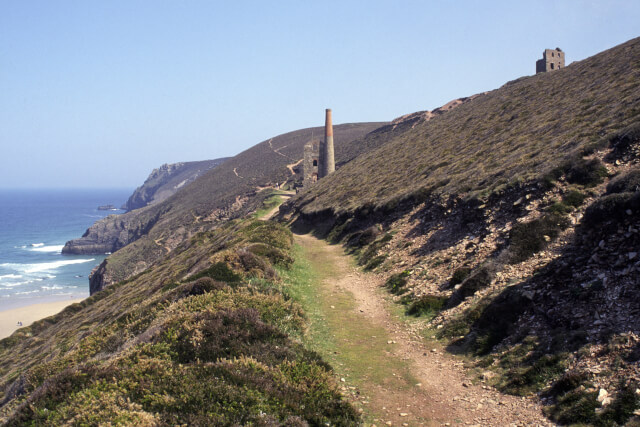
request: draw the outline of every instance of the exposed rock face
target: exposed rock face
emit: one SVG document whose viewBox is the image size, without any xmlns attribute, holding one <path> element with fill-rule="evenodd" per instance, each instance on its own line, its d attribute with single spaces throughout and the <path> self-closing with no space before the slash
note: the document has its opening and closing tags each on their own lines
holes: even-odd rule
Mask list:
<svg viewBox="0 0 640 427">
<path fill-rule="evenodd" d="M 143 235 L 156 223 L 158 217 L 151 215 L 136 215 L 131 213 L 120 215 L 111 215 L 96 222 L 85 232 L 81 238 L 71 240 L 66 243 L 62 250 L 62 254 L 73 254 L 90 255 L 110 253 L 114 252 Z"/>
<path fill-rule="evenodd" d="M 165 164 L 153 170 L 142 186 L 138 187 L 122 207 L 124 209 L 128 211 L 141 208 L 151 204 L 160 202 L 168 198 L 185 185 L 193 181 L 203 173 L 221 164 L 229 158 L 220 158 L 212 160 L 188 162 L 183 162 L 171 164 Z"/>
</svg>

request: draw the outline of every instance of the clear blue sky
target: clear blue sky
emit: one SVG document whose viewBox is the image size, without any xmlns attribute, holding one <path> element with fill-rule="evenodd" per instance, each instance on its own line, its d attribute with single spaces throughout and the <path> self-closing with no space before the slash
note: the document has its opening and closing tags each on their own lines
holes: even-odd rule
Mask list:
<svg viewBox="0 0 640 427">
<path fill-rule="evenodd" d="M 235 154 L 267 138 L 296 129 L 323 124 L 325 107 L 334 109 L 334 122 L 385 121 L 407 113 L 437 107 L 452 99 L 496 88 L 509 80 L 535 73 L 535 62 L 545 48 L 562 47 L 569 62 L 582 59 L 640 35 L 640 0 L 564 1 L 313 1 L 172 1 L 112 0 L 44 1 L 0 0 L 0 187 L 134 187 L 141 184 L 151 170 L 163 163 L 216 158 Z"/>
</svg>

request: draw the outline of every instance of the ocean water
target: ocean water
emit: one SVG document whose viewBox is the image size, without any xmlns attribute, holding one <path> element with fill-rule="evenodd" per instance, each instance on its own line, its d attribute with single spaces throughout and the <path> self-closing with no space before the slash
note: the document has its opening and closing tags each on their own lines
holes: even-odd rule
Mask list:
<svg viewBox="0 0 640 427">
<path fill-rule="evenodd" d="M 119 208 L 131 193 L 132 189 L 96 190 L 21 190 L 0 190 L 0 311 L 35 303 L 85 297 L 89 296 L 88 275 L 106 256 L 62 255 L 61 251 L 66 241 L 80 237 L 95 221 L 112 214 L 118 214 L 124 211 L 98 211 L 97 206 L 111 204 Z"/>
</svg>

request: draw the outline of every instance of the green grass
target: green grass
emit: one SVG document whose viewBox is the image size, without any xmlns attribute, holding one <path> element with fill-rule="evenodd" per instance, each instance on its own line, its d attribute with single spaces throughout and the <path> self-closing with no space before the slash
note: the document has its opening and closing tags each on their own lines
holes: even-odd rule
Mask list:
<svg viewBox="0 0 640 427">
<path fill-rule="evenodd" d="M 253 213 L 251 217 L 258 220 L 270 212 L 276 207 L 281 205 L 285 199 L 282 196 L 283 192 L 275 190 L 265 190 L 268 195 L 264 199 L 260 208 Z"/>
<path fill-rule="evenodd" d="M 7 425 L 58 425 L 73 423 L 92 425 L 106 422 L 143 425 L 192 424 L 247 425 L 267 422 L 272 424 L 357 425 L 358 417 L 354 408 L 342 398 L 330 368 L 319 355 L 300 344 L 306 325 L 301 307 L 286 294 L 268 259 L 245 250 L 246 244 L 257 244 L 290 257 L 291 233 L 284 226 L 269 222 L 245 220 L 232 222 L 214 231 L 196 235 L 161 264 L 129 280 L 111 287 L 49 319 L 41 321 L 3 341 L 0 347 L 0 373 L 5 388 L 18 378 L 21 384 L 17 395 L 4 395 L 8 402 L 0 416 Z"/>
<path fill-rule="evenodd" d="M 346 384 L 355 386 L 371 404 L 366 406 L 366 419 L 370 421 L 374 418 L 385 416 L 382 407 L 387 403 L 379 387 L 408 392 L 417 382 L 410 373 L 406 362 L 388 354 L 390 348 L 389 337 L 384 328 L 375 325 L 368 319 L 358 313 L 353 296 L 346 292 L 337 292 L 324 282 L 339 279 L 339 274 L 321 251 L 321 243 L 317 241 L 315 245 L 303 247 L 297 244 L 293 250 L 295 261 L 290 270 L 280 272 L 287 285 L 287 293 L 303 307 L 309 320 L 309 327 L 304 339 L 306 345 L 317 352 L 334 367 L 337 377 L 346 378 Z"/>
</svg>

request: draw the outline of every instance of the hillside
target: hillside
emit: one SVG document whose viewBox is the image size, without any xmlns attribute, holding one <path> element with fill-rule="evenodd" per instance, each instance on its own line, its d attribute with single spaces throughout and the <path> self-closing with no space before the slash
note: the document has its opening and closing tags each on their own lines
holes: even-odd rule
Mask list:
<svg viewBox="0 0 640 427">
<path fill-rule="evenodd" d="M 446 114 L 426 120 L 415 114 L 412 126 L 387 127 L 388 135 L 381 144 L 375 141 L 377 131 L 364 137 L 379 148 L 366 152 L 281 207 L 280 217 L 301 230 L 312 230 L 334 242 L 342 242 L 365 270 L 377 272 L 398 303 L 404 304 L 407 315 L 418 317 L 422 334 L 442 341 L 451 352 L 469 355 L 478 380 L 511 394 L 530 396 L 537 393 L 547 406 L 546 414 L 557 422 L 614 425 L 626 422 L 640 405 L 636 391 L 640 384 L 637 366 L 640 342 L 640 304 L 636 296 L 639 280 L 640 186 L 640 39 L 636 39 L 555 72 L 516 79 L 495 90 L 475 97 Z"/>
<path fill-rule="evenodd" d="M 259 221 L 229 221 L 216 230 L 198 234 L 183 243 L 154 268 L 69 307 L 59 314 L 21 329 L 0 343 L 0 382 L 3 391 L 0 418 L 4 425 L 96 425 L 108 422 L 121 425 L 211 425 L 281 425 L 354 425 L 358 417 L 354 410 L 342 397 L 327 365 L 314 353 L 304 348 L 298 340 L 305 328 L 305 321 L 299 306 L 288 298 L 276 269 L 287 269 L 291 262 L 291 232 L 284 227 Z"/>
<path fill-rule="evenodd" d="M 91 278 L 91 293 L 107 285 L 127 278 L 145 269 L 174 249 L 179 244 L 198 232 L 210 229 L 223 221 L 242 216 L 256 209 L 261 204 L 261 197 L 253 197 L 263 189 L 295 179 L 290 168 L 298 164 L 302 156 L 302 148 L 314 132 L 318 136 L 323 128 L 311 128 L 288 133 L 264 141 L 228 160 L 186 185 L 165 201 L 120 215 L 110 216 L 96 223 L 86 231 L 82 238 L 67 242 L 62 252 L 72 254 L 85 253 L 89 254 L 111 252 L 111 256 L 105 260 Z M 335 125 L 336 146 L 346 145 L 381 125 L 381 122 Z"/>
<path fill-rule="evenodd" d="M 129 211 L 147 206 L 149 204 L 161 202 L 177 192 L 181 188 L 194 180 L 199 176 L 209 170 L 223 163 L 227 158 L 192 162 L 183 162 L 171 164 L 165 164 L 153 170 L 143 184 L 137 188 L 122 207 L 122 209 Z"/>
<path fill-rule="evenodd" d="M 69 242 L 64 250 L 71 253 L 114 252 L 91 276 L 91 297 L 0 341 L 0 418 L 6 425 L 117 424 L 154 425 L 354 425 L 409 420 L 494 425 L 529 424 L 636 425 L 640 422 L 640 299 L 636 298 L 640 280 L 640 39 L 636 39 L 555 72 L 517 79 L 496 90 L 456 100 L 436 110 L 408 114 L 388 123 L 365 123 L 334 126 L 337 171 L 299 194 L 276 192 L 275 188 L 293 189 L 299 180 L 303 144 L 323 128 L 295 131 L 264 141 L 205 173 L 163 201 L 95 223 L 81 239 Z M 320 245 L 313 236 L 296 237 L 291 231 L 311 233 L 341 246 L 360 265 L 356 272 L 338 245 Z M 276 221 L 253 219 L 273 210 L 283 194 L 292 198 L 281 206 Z M 425 381 L 436 374 L 442 387 L 455 378 L 444 393 Z M 389 308 L 376 285 L 381 283 L 394 305 Z M 466 364 L 467 379 L 458 371 Z"/>
<path fill-rule="evenodd" d="M 515 185 L 537 179 L 584 151 L 606 143 L 606 137 L 638 121 L 638 93 L 640 83 L 638 77 L 638 40 L 634 40 L 573 65 L 568 69 L 521 78 L 506 84 L 501 88 L 478 96 L 447 113 L 429 120 L 419 120 L 411 125 L 392 130 L 379 150 L 369 151 L 351 164 L 301 196 L 297 204 L 306 215 L 329 209 L 337 215 L 354 211 L 366 205 L 381 207 L 419 193 L 419 197 L 430 195 L 454 195 L 466 198 L 485 198 Z M 364 138 L 364 145 L 377 137 L 374 133 Z M 366 180 L 368 186 L 359 185 Z"/>
</svg>

